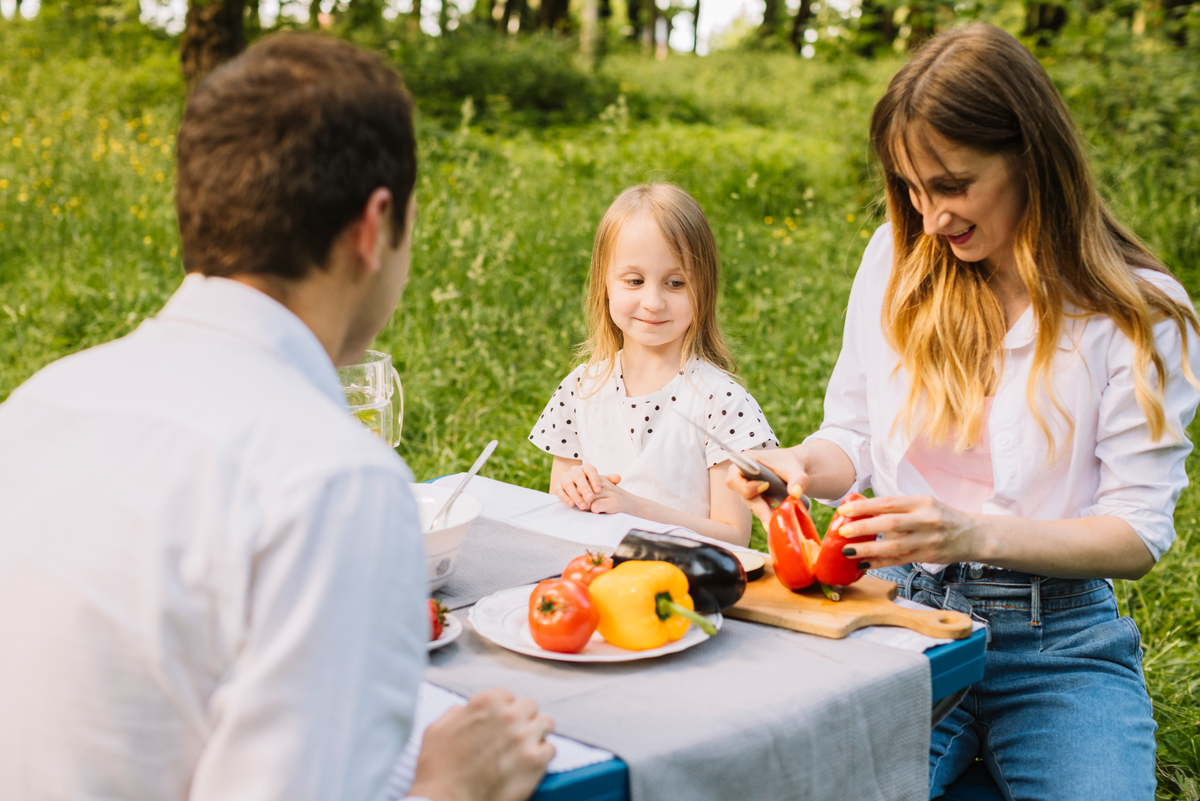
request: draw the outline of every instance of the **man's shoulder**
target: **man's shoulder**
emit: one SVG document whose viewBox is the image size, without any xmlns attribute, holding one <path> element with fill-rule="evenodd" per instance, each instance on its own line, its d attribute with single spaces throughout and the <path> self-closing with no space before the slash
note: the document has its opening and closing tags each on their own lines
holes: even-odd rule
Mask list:
<svg viewBox="0 0 1200 801">
<path fill-rule="evenodd" d="M 12 398 L 53 409 L 61 416 L 93 420 L 98 427 L 108 418 L 164 438 L 175 438 L 212 455 L 218 461 L 271 484 L 309 482 L 322 476 L 367 469 L 391 472 L 405 481 L 412 478 L 402 460 L 300 371 L 269 352 L 232 339 L 179 337 L 150 325 L 122 339 L 69 356 L 45 368 L 14 393 Z"/>
</svg>

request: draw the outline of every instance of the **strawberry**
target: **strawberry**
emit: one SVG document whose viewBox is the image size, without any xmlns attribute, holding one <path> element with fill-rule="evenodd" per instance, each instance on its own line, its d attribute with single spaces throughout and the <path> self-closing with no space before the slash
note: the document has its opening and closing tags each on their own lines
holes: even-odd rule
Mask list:
<svg viewBox="0 0 1200 801">
<path fill-rule="evenodd" d="M 431 629 L 431 633 L 430 642 L 439 639 L 444 629 L 446 621 L 446 616 L 449 611 L 440 601 L 431 597 L 428 600 L 428 607 Z"/>
</svg>

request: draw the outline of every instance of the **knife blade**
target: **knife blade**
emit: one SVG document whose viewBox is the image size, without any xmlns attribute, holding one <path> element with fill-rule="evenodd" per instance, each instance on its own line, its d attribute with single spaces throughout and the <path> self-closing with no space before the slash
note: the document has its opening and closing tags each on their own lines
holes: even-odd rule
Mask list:
<svg viewBox="0 0 1200 801">
<path fill-rule="evenodd" d="M 673 412 L 700 431 L 714 443 L 727 453 L 731 462 L 738 467 L 744 478 L 748 480 L 758 479 L 766 482 L 770 486 L 761 494 L 773 505 L 780 503 L 788 497 L 787 485 L 778 475 L 759 462 L 734 449 L 723 441 L 714 433 L 672 407 Z M 805 496 L 800 497 L 806 509 L 811 509 L 811 501 Z"/>
</svg>

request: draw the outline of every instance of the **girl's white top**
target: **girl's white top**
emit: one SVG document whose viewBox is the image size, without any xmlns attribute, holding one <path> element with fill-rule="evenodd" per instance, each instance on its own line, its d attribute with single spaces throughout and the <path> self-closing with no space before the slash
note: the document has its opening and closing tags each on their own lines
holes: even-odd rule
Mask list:
<svg viewBox="0 0 1200 801">
<path fill-rule="evenodd" d="M 1182 339 L 1174 321 L 1162 321 L 1154 327 L 1155 340 L 1168 368 L 1164 407 L 1169 430 L 1156 442 L 1134 394 L 1135 363 L 1133 342 L 1105 315 L 1066 320 L 1051 374 L 1057 399 L 1074 420 L 1073 437 L 1067 440 L 1068 426 L 1041 389 L 1043 413 L 1059 445 L 1056 460 L 1049 459 L 1047 442 L 1028 405 L 1026 391 L 1034 355 L 1036 327 L 1031 307 L 1015 323 L 1005 337 L 1003 373 L 991 407 L 988 428 L 994 493 L 982 505 L 982 513 L 1045 520 L 1111 515 L 1127 520 L 1157 561 L 1174 540 L 1173 507 L 1188 482 L 1184 462 L 1193 447 L 1184 434 L 1200 400 L 1200 394 L 1186 381 L 1181 368 Z M 908 392 L 908 378 L 882 332 L 881 309 L 892 268 L 893 244 L 890 224 L 874 233 L 854 282 L 847 311 L 842 350 L 827 389 L 822 427 L 807 439 L 831 440 L 845 451 L 857 472 L 852 492 L 871 487 L 877 496 L 937 495 L 930 482 L 908 458 L 912 444 L 897 421 Z M 1185 303 L 1191 303 L 1186 292 L 1172 276 L 1142 269 L 1139 275 Z M 1192 372 L 1200 375 L 1200 343 L 1189 329 L 1188 350 Z M 841 499 L 825 499 L 834 506 Z"/>
<path fill-rule="evenodd" d="M 758 404 L 746 390 L 724 371 L 695 357 L 665 388 L 646 396 L 627 398 L 619 354 L 610 375 L 584 364 L 574 369 L 559 385 L 528 439 L 542 451 L 596 466 L 601 475 L 620 474 L 620 488 L 684 513 L 710 517 L 709 468 L 729 459 L 727 453 L 674 412 L 699 423 L 737 451 L 777 448 L 779 444 Z"/>
</svg>

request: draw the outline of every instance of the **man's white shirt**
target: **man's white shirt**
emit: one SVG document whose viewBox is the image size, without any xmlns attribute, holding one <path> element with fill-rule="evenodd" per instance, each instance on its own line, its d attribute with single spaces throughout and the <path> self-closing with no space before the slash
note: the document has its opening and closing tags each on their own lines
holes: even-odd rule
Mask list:
<svg viewBox="0 0 1200 801">
<path fill-rule="evenodd" d="M 422 542 L 405 464 L 348 414 L 334 368 L 317 338 L 298 318 L 268 296 L 234 281 L 192 275 L 159 314 L 128 337 L 55 362 L 18 389 L 0 408 L 0 795 L 1 799 L 180 799 L 236 801 L 378 799 L 410 729 L 428 636 Z"/>
</svg>

